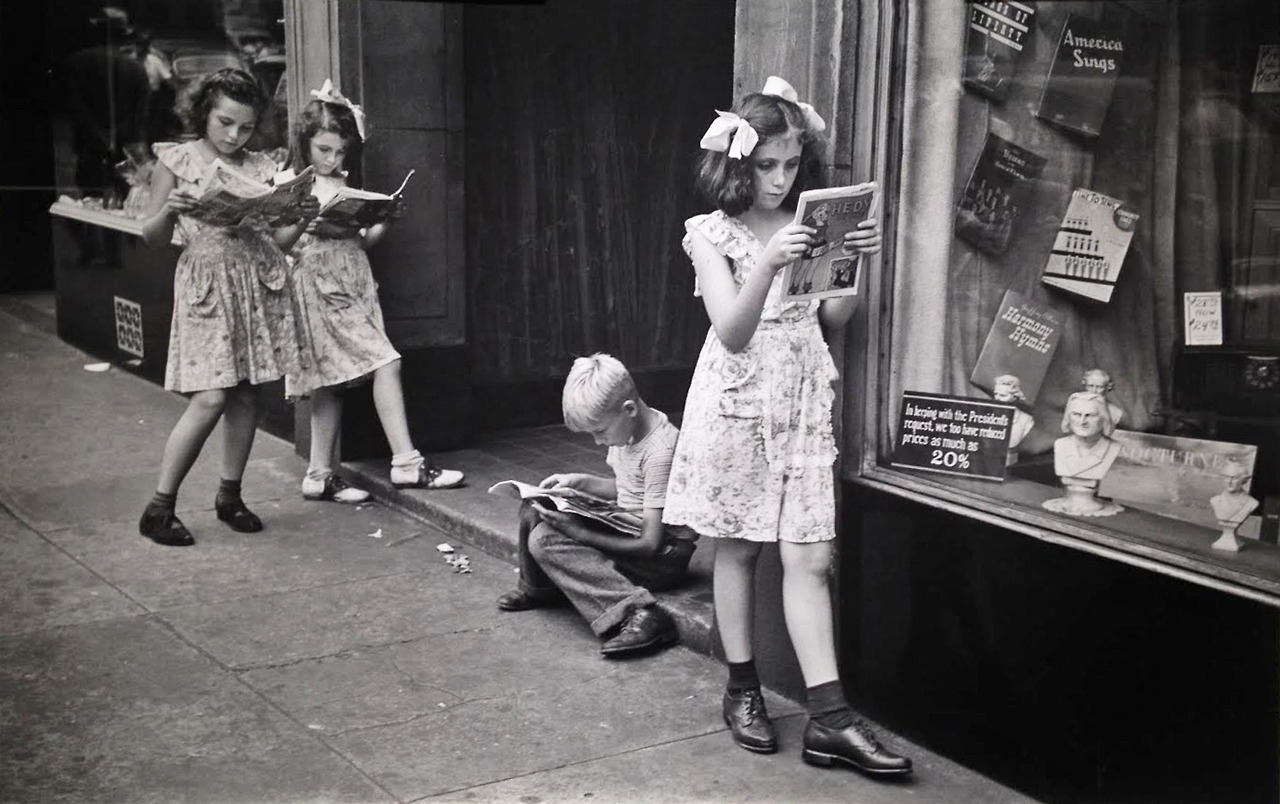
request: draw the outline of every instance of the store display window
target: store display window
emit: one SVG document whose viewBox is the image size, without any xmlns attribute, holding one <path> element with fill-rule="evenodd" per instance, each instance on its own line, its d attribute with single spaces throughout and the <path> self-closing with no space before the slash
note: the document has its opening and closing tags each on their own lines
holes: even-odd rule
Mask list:
<svg viewBox="0 0 1280 804">
<path fill-rule="evenodd" d="M 178 110 L 188 90 L 206 73 L 225 67 L 241 68 L 256 76 L 273 102 L 247 147 L 285 154 L 288 124 L 284 82 L 283 0 L 194 0 L 182 3 L 147 3 L 131 1 L 112 4 L 77 2 L 61 4 L 50 18 L 50 93 L 54 101 L 53 132 L 57 170 L 55 178 L 60 195 L 85 207 L 129 216 L 145 207 L 153 143 L 193 138 L 196 133 L 186 130 Z"/>
<path fill-rule="evenodd" d="M 889 105 L 901 126 L 891 134 L 884 185 L 897 203 L 887 217 L 889 244 L 871 294 L 865 387 L 877 389 L 855 415 L 853 476 L 1026 532 L 1275 603 L 1280 602 L 1280 69 L 1280 4 L 1215 0 L 1080 1 L 918 0 L 900 7 Z"/>
</svg>

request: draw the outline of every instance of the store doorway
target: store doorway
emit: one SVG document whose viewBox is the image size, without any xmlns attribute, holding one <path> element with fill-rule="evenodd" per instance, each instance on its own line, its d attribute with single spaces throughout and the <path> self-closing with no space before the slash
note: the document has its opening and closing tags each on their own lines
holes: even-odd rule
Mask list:
<svg viewBox="0 0 1280 804">
<path fill-rule="evenodd" d="M 685 218 L 706 210 L 691 190 L 699 137 L 715 111 L 732 102 L 734 4 L 716 0 L 690 0 L 661 6 L 611 0 L 551 0 L 535 7 L 467 5 L 464 10 L 468 335 L 477 429 L 486 430 L 560 422 L 559 387 L 574 356 L 607 350 L 628 364 L 649 401 L 672 412 L 679 410 L 708 324 L 703 306 L 693 295 L 693 273 L 680 245 Z"/>
</svg>

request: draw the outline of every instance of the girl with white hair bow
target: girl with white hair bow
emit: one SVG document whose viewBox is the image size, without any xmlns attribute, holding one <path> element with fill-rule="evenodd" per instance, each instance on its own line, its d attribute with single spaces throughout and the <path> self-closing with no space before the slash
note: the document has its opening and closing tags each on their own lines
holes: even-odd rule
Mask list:
<svg viewBox="0 0 1280 804">
<path fill-rule="evenodd" d="M 747 95 L 733 112 L 720 112 L 703 137 L 697 187 L 716 210 L 687 220 L 683 245 L 696 271 L 695 293 L 702 296 L 711 324 L 688 395 L 668 489 L 665 523 L 687 526 L 715 541 L 714 596 L 717 625 L 730 671 L 722 712 L 739 746 L 762 754 L 777 750 L 777 737 L 766 712 L 753 659 L 752 630 L 756 564 L 764 543 L 778 543 L 783 569 L 783 604 L 788 631 L 805 680 L 810 718 L 804 733 L 803 759 L 815 765 L 845 764 L 872 775 L 902 775 L 911 771 L 911 761 L 886 749 L 846 704 L 838 676 L 828 575 L 835 532 L 833 463 L 836 456 L 832 419 L 836 373 L 821 327 L 840 328 L 852 314 L 855 296 L 819 301 L 784 302 L 781 270 L 815 244 L 815 229 L 793 222 L 799 192 L 820 186 L 822 118 L 783 79 L 772 77 L 761 92 Z M 882 247 L 879 223 L 870 219 L 835 245 L 849 253 L 873 254 Z"/>
</svg>

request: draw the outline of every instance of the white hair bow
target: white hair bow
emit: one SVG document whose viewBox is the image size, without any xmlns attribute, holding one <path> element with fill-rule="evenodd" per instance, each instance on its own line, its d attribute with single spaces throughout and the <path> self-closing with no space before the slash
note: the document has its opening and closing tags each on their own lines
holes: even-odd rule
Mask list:
<svg viewBox="0 0 1280 804">
<path fill-rule="evenodd" d="M 324 102 L 333 103 L 345 106 L 351 111 L 356 124 L 357 131 L 362 142 L 366 140 L 365 123 L 365 114 L 360 106 L 353 103 L 334 88 L 331 79 L 327 78 L 320 89 L 309 91 L 312 97 Z"/>
<path fill-rule="evenodd" d="M 758 142 L 759 136 L 749 122 L 734 113 L 717 110 L 717 116 L 699 142 L 702 149 L 719 152 L 727 152 L 727 156 L 732 159 L 739 159 L 750 154 Z"/>
<path fill-rule="evenodd" d="M 816 111 L 812 105 L 799 101 L 797 93 L 793 86 L 783 79 L 777 76 L 770 76 L 766 81 L 761 94 L 777 96 L 796 104 L 803 111 L 809 129 L 816 132 L 823 132 L 826 127 L 825 121 Z"/>
</svg>

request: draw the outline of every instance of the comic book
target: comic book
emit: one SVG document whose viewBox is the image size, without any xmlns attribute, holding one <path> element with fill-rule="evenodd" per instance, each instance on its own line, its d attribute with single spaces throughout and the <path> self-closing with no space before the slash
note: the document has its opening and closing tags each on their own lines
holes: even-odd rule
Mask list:
<svg viewBox="0 0 1280 804">
<path fill-rule="evenodd" d="M 802 192 L 799 197 L 794 221 L 817 229 L 816 242 L 805 255 L 787 266 L 784 277 L 785 299 L 789 301 L 820 299 L 857 294 L 863 259 L 858 253 L 846 253 L 842 247 L 845 233 L 856 229 L 859 223 L 873 216 L 877 205 L 878 189 L 876 182 L 867 182 L 862 184 Z"/>
<path fill-rule="evenodd" d="M 629 536 L 640 537 L 644 520 L 640 513 L 619 508 L 614 501 L 600 498 L 570 487 L 545 488 L 514 480 L 508 480 L 497 483 L 488 489 L 489 493 L 535 502 L 546 507 L 585 518 Z"/>
<path fill-rule="evenodd" d="M 358 228 L 371 226 L 387 220 L 396 198 L 400 196 L 415 170 L 410 169 L 398 188 L 391 195 L 349 187 L 341 187 L 333 197 L 321 207 L 318 219 L 333 226 L 341 228 Z"/>
<path fill-rule="evenodd" d="M 234 226 L 249 215 L 258 215 L 270 222 L 297 217 L 296 208 L 310 194 L 314 178 L 314 169 L 309 167 L 290 180 L 276 185 L 267 184 L 247 175 L 218 159 L 214 161 L 212 174 L 194 209 L 186 215 L 214 226 Z"/>
</svg>

